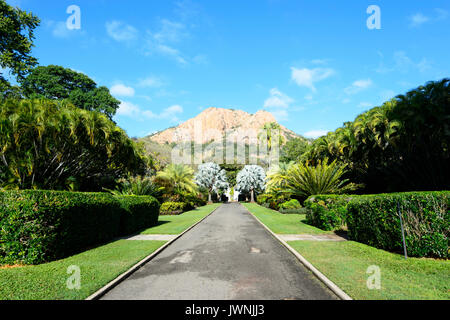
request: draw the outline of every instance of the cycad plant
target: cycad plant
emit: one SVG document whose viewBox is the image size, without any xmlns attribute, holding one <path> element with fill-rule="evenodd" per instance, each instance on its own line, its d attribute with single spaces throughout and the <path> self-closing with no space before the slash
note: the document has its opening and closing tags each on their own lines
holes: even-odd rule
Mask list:
<svg viewBox="0 0 450 320">
<path fill-rule="evenodd" d="M 353 183 L 349 183 L 349 180 L 342 178 L 346 171 L 346 165 L 341 165 L 337 164 L 336 160 L 328 164 L 328 158 L 323 161 L 319 161 L 316 166 L 307 165 L 300 163 L 293 165 L 289 170 L 287 174 L 287 180 L 286 191 L 292 194 L 303 198 L 311 195 L 326 194 L 340 194 L 357 189 L 359 186 Z"/>
<path fill-rule="evenodd" d="M 164 189 L 165 188 L 161 187 L 154 183 L 150 177 L 137 176 L 135 177 L 131 177 L 125 178 L 118 180 L 119 184 L 115 190 L 105 189 L 115 195 L 142 195 L 153 196 L 156 198 L 160 198 Z"/>
</svg>

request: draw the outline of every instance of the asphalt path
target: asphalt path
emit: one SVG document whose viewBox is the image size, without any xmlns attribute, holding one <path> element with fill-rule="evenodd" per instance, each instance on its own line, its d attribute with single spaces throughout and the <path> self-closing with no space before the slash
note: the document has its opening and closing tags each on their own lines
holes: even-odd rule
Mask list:
<svg viewBox="0 0 450 320">
<path fill-rule="evenodd" d="M 101 298 L 111 300 L 286 300 L 311 300 L 338 299 L 335 295 L 326 287 L 283 246 L 249 214 L 243 206 L 237 203 L 223 204 L 212 214 L 169 246 L 158 255 Z"/>
</svg>

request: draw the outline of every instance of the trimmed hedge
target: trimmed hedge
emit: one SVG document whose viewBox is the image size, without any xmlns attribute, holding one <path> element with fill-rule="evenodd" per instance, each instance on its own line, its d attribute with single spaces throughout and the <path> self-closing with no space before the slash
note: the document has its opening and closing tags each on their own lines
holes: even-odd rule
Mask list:
<svg viewBox="0 0 450 320">
<path fill-rule="evenodd" d="M 357 197 L 348 204 L 348 217 L 347 221 L 350 239 L 382 249 L 398 252 L 403 250 L 400 221 L 397 211 L 397 204 L 399 202 L 405 231 L 406 244 L 408 255 L 416 257 L 428 257 L 449 258 L 449 244 L 448 240 L 450 229 L 450 216 L 449 212 L 450 192 L 443 191 L 441 192 L 412 192 L 361 196 Z"/>
<path fill-rule="evenodd" d="M 37 264 L 63 258 L 80 252 L 91 246 L 97 245 L 111 240 L 116 237 L 137 231 L 142 227 L 149 227 L 151 223 L 156 223 L 159 211 L 159 203 L 153 197 L 116 197 L 106 193 L 83 193 L 52 191 L 38 191 L 26 190 L 24 191 L 6 191 L 0 192 L 0 263 L 8 263 Z M 152 218 L 145 217 L 145 223 L 136 221 L 147 215 Z"/>
<path fill-rule="evenodd" d="M 306 218 L 307 223 L 326 231 L 340 229 L 346 225 L 347 221 L 347 206 L 350 200 L 359 196 L 339 195 L 315 195 L 308 198 L 304 203 L 304 204 L 307 209 Z"/>
<path fill-rule="evenodd" d="M 127 196 L 115 196 L 116 199 L 120 201 L 124 210 L 125 214 L 122 213 L 120 225 L 120 234 L 126 235 L 156 225 L 158 221 L 160 205 L 158 201 L 155 198 L 147 196 Z"/>
<path fill-rule="evenodd" d="M 180 214 L 184 212 L 188 206 L 186 203 L 182 202 L 165 202 L 161 205 L 160 210 L 160 214 L 163 215 L 175 215 Z"/>
</svg>

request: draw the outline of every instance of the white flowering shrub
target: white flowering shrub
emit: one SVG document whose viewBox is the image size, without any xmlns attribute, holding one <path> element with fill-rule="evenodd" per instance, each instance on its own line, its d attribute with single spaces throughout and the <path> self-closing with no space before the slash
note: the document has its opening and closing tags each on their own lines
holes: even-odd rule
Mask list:
<svg viewBox="0 0 450 320">
<path fill-rule="evenodd" d="M 217 192 L 221 190 L 226 190 L 229 188 L 229 184 L 228 184 L 225 170 L 221 169 L 219 165 L 211 162 L 210 163 L 206 163 L 199 166 L 197 172 L 195 176 L 195 181 L 198 186 L 204 188 L 208 190 L 208 197 L 209 197 L 208 201 L 211 202 L 211 195 L 212 191 Z"/>
<path fill-rule="evenodd" d="M 265 181 L 266 175 L 264 170 L 261 166 L 255 165 L 247 165 L 238 173 L 236 181 L 237 181 L 236 190 L 242 193 L 251 193 L 251 201 L 254 202 L 254 195 L 255 191 L 263 191 L 265 188 Z"/>
</svg>

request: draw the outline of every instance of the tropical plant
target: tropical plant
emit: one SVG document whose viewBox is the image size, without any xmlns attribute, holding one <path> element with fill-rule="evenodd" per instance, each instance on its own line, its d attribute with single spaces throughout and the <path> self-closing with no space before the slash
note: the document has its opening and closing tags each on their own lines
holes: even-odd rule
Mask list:
<svg viewBox="0 0 450 320">
<path fill-rule="evenodd" d="M 440 81 L 430 82 L 395 98 L 358 116 L 353 122 L 348 122 L 342 127 L 315 141 L 301 157 L 302 162 L 314 164 L 326 158 L 347 165 L 348 176 L 354 183 L 362 183 L 366 186 L 364 192 L 372 193 L 419 190 L 443 190 L 449 188 L 450 174 L 450 79 L 444 79 Z"/>
<path fill-rule="evenodd" d="M 289 170 L 287 177 L 286 191 L 300 198 L 306 198 L 311 195 L 322 194 L 339 194 L 355 190 L 359 187 L 353 183 L 349 183 L 349 179 L 343 179 L 343 176 L 346 172 L 346 165 L 339 165 L 336 160 L 328 164 L 328 158 L 323 161 L 320 160 L 316 166 L 307 165 L 300 163 L 293 165 Z"/>
<path fill-rule="evenodd" d="M 208 190 L 208 202 L 211 203 L 212 201 L 211 194 L 214 190 L 216 193 L 220 191 L 227 190 L 229 187 L 225 170 L 221 169 L 219 165 L 211 162 L 200 165 L 197 172 L 195 176 L 195 181 L 199 187 L 202 187 Z"/>
<path fill-rule="evenodd" d="M 160 199 L 163 193 L 164 187 L 159 186 L 153 182 L 152 178 L 143 176 L 131 176 L 131 177 L 119 179 L 118 181 L 118 185 L 115 190 L 104 189 L 115 195 L 143 195 L 152 196 L 158 199 Z"/>
<path fill-rule="evenodd" d="M 12 86 L 8 80 L 2 75 L 6 69 L 20 81 L 37 63 L 37 59 L 31 56 L 34 37 L 34 29 L 38 26 L 40 22 L 39 18 L 31 13 L 27 13 L 19 8 L 15 8 L 7 4 L 5 0 L 0 0 L 0 98 L 4 98 L 14 96 L 20 96 L 20 89 L 16 86 Z"/>
<path fill-rule="evenodd" d="M 165 187 L 167 192 L 172 192 L 180 194 L 185 193 L 189 193 L 198 194 L 198 188 L 194 180 L 194 171 L 189 167 L 185 165 L 179 164 L 170 164 L 162 171 L 157 172 L 155 179 L 155 181 Z"/>
<path fill-rule="evenodd" d="M 146 168 L 147 161 L 143 155 L 143 150 L 129 138 L 123 130 L 118 127 L 103 114 L 79 109 L 67 102 L 44 100 L 7 100 L 0 105 L 0 186 L 11 189 L 67 189 L 89 191 L 97 191 L 130 173 L 135 174 L 143 174 Z"/>
<path fill-rule="evenodd" d="M 294 162 L 286 163 L 282 163 L 282 162 L 275 166 L 274 166 L 268 171 L 266 179 L 266 192 L 270 192 L 275 189 L 282 189 L 286 187 L 286 185 L 290 168 L 294 165 Z"/>
<path fill-rule="evenodd" d="M 250 193 L 251 197 L 251 202 L 254 202 L 255 196 L 255 192 L 262 191 L 265 189 L 265 180 L 266 176 L 263 168 L 257 165 L 247 165 L 237 174 L 237 181 L 236 190 L 242 193 Z"/>
</svg>

